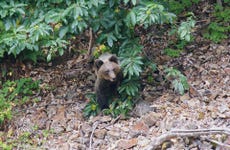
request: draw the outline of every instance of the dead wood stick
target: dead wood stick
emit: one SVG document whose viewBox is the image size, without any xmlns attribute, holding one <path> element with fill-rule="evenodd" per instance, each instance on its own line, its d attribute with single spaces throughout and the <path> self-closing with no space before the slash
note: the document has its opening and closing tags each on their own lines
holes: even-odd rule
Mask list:
<svg viewBox="0 0 230 150">
<path fill-rule="evenodd" d="M 90 141 L 89 150 L 92 150 L 92 146 L 93 136 L 95 130 L 100 122 L 101 121 L 98 121 L 93 124 L 93 129 L 90 136 Z"/>
<path fill-rule="evenodd" d="M 176 137 L 194 137 L 202 135 L 217 134 L 223 134 L 230 135 L 230 129 L 224 128 L 212 128 L 210 129 L 204 129 L 188 130 L 181 130 L 177 129 L 170 131 L 167 133 L 163 134 L 155 139 L 155 140 L 151 142 L 150 147 L 148 147 L 148 150 L 155 149 L 165 141 L 169 140 Z"/>
<path fill-rule="evenodd" d="M 89 31 L 89 39 L 88 52 L 88 56 L 89 58 L 92 57 L 92 49 L 94 42 L 94 37 L 92 28 L 90 28 Z"/>
<path fill-rule="evenodd" d="M 230 149 L 230 145 L 222 143 L 218 141 L 211 139 L 206 138 L 206 140 L 210 142 L 218 145 L 222 147 L 225 147 Z"/>
<path fill-rule="evenodd" d="M 223 134 L 230 135 L 230 129 L 226 128 L 212 128 L 208 129 L 199 129 L 189 130 L 175 129 L 170 132 L 177 133 L 195 133 L 193 134 L 197 133 L 201 133 L 201 134 L 205 133 L 210 134 L 210 133 L 215 134 Z"/>
</svg>

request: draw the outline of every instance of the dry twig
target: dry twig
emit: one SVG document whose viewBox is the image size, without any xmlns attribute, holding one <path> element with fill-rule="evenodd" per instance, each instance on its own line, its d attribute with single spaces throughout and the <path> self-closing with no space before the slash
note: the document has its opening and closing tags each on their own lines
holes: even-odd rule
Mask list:
<svg viewBox="0 0 230 150">
<path fill-rule="evenodd" d="M 150 147 L 148 147 L 148 150 L 153 149 L 155 149 L 165 141 L 169 140 L 176 137 L 194 137 L 202 135 L 217 134 L 223 134 L 230 135 L 230 129 L 222 128 L 212 128 L 210 129 L 205 129 L 189 130 L 180 130 L 176 129 L 164 134 L 163 134 L 155 139 L 155 140 L 151 142 Z"/>
<path fill-rule="evenodd" d="M 89 36 L 90 40 L 89 38 L 88 52 L 88 56 L 89 58 L 92 57 L 92 49 L 94 42 L 94 37 L 92 28 L 90 28 L 89 31 Z"/>
<path fill-rule="evenodd" d="M 93 129 L 90 136 L 90 141 L 89 150 L 92 150 L 92 146 L 93 136 L 95 130 L 100 122 L 101 121 L 96 121 L 93 125 Z"/>
<path fill-rule="evenodd" d="M 230 149 L 230 145 L 222 143 L 218 141 L 211 139 L 206 138 L 206 140 L 217 145 L 222 146 L 220 147 L 225 147 L 229 149 Z"/>
</svg>

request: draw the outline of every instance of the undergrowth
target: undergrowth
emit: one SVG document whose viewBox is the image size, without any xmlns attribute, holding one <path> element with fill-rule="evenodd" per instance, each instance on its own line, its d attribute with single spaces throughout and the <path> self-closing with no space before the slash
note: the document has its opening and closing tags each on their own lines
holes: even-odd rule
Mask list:
<svg viewBox="0 0 230 150">
<path fill-rule="evenodd" d="M 59 0 L 54 2 L 49 0 L 44 4 L 44 0 L 28 1 L 14 0 L 16 1 L 0 1 L 0 60 L 7 55 L 13 55 L 16 59 L 21 56 L 26 60 L 30 59 L 37 63 L 39 56 L 45 56 L 48 62 L 54 57 L 63 55 L 64 51 L 68 51 L 68 46 L 70 39 L 74 39 L 75 36 L 84 33 L 91 33 L 92 37 L 96 37 L 92 46 L 99 45 L 96 49 L 95 57 L 108 50 L 112 53 L 115 53 L 121 60 L 121 66 L 123 70 L 124 80 L 118 90 L 120 95 L 117 100 L 111 103 L 111 110 L 105 112 L 114 116 L 121 114 L 127 115 L 129 110 L 134 106 L 134 102 L 138 97 L 141 85 L 140 77 L 145 68 L 142 52 L 143 47 L 140 43 L 140 38 L 136 35 L 135 30 L 137 26 L 141 26 L 145 29 L 153 25 L 160 25 L 164 24 L 171 25 L 176 24 L 176 15 L 174 7 L 179 6 L 175 1 L 151 1 L 145 0 L 141 1 L 135 0 L 128 0 L 120 1 L 112 0 L 108 1 L 104 0 L 98 0 L 90 1 L 86 0 L 76 1 L 71 1 Z M 195 23 L 194 18 L 190 17 L 176 26 L 176 33 L 179 40 L 191 41 L 191 32 Z M 7 109 L 11 111 L 17 100 L 13 102 L 9 100 L 5 100 L 2 106 L 6 112 L 2 118 L 8 117 Z M 92 100 L 86 107 L 86 114 L 97 114 L 97 106 Z M 179 4 L 187 8 L 200 1 L 198 0 L 180 0 Z M 22 95 L 18 101 L 23 101 L 24 97 Z M 10 95 L 14 91 L 13 87 L 11 92 L 7 91 Z M 23 94 L 18 91 L 18 95 Z M 170 2 L 168 6 L 166 2 Z M 7 95 L 7 98 L 12 97 Z M 3 98 L 6 99 L 4 94 Z M 18 96 L 12 98 L 18 98 L 18 97 Z"/>
<path fill-rule="evenodd" d="M 192 6 L 193 4 L 197 4 L 201 1 L 199 0 L 163 0 L 164 3 L 167 7 L 168 5 L 169 10 L 174 13 L 178 15 L 179 14 L 181 13 Z"/>
<path fill-rule="evenodd" d="M 204 37 L 211 40 L 216 43 L 218 43 L 225 39 L 229 38 L 230 30 L 230 6 L 228 1 L 225 2 L 227 3 L 222 6 L 216 5 L 213 14 L 214 18 L 215 17 L 213 22 L 210 23 L 207 29 L 205 35 L 204 33 Z"/>
<path fill-rule="evenodd" d="M 36 126 L 32 128 L 32 131 L 26 131 L 19 133 L 16 139 L 13 138 L 12 130 L 10 130 L 6 133 L 2 132 L 0 132 L 0 137 L 4 137 L 0 139 L 0 149 L 3 150 L 21 149 L 40 149 L 42 148 L 39 148 L 40 145 L 45 143 L 50 134 L 53 134 L 53 130 L 42 130 L 42 132 L 38 132 L 38 127 Z"/>
<path fill-rule="evenodd" d="M 33 94 L 35 94 L 39 89 L 39 81 L 34 81 L 30 78 L 23 78 L 13 81 L 8 80 L 3 83 L 0 84 L 0 125 L 6 120 L 11 119 L 12 117 L 12 112 L 13 108 L 17 105 L 21 105 L 27 102 Z"/>
<path fill-rule="evenodd" d="M 152 2 L 143 1 L 135 5 L 134 3 L 126 7 L 130 7 L 130 11 L 127 14 L 126 8 L 120 7 L 115 12 L 123 15 L 123 18 L 119 18 L 119 17 L 115 15 L 115 19 L 119 24 L 114 23 L 114 28 L 107 27 L 112 30 L 105 35 L 102 34 L 98 39 L 99 45 L 94 52 L 94 56 L 98 57 L 101 53 L 109 51 L 118 55 L 121 61 L 121 67 L 123 71 L 124 80 L 122 82 L 119 88 L 118 87 L 119 96 L 111 100 L 107 100 L 111 102 L 109 108 L 102 110 L 103 113 L 110 115 L 114 117 L 121 115 L 127 117 L 130 110 L 132 110 L 136 100 L 138 98 L 141 85 L 140 76 L 145 69 L 147 64 L 152 64 L 152 62 L 144 62 L 144 58 L 141 56 L 143 47 L 139 41 L 139 37 L 136 37 L 134 27 L 140 25 L 147 28 L 153 24 L 169 24 L 173 22 L 176 16 L 172 13 L 167 12 L 167 9 L 163 5 L 158 3 Z M 181 22 L 181 24 L 175 28 L 175 33 L 180 40 L 189 42 L 192 38 L 191 37 L 191 31 L 195 24 L 194 20 L 192 15 L 185 22 Z M 99 111 L 97 103 L 94 97 L 91 96 L 90 101 L 86 106 L 84 110 L 84 116 L 96 115 Z M 174 80 L 173 85 L 176 91 L 183 94 L 185 90 L 181 88 L 181 84 L 176 84 Z M 121 5 L 118 1 L 115 5 Z M 180 47 L 183 42 L 182 42 L 177 46 Z M 170 73 L 170 69 L 168 73 Z"/>
</svg>

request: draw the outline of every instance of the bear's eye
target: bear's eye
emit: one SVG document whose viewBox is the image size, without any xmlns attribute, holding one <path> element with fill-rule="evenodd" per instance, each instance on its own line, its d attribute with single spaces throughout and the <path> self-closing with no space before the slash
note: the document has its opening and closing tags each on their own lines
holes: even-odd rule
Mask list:
<svg viewBox="0 0 230 150">
<path fill-rule="evenodd" d="M 109 74 L 109 70 L 108 70 L 104 72 L 106 73 L 104 74 Z"/>
<path fill-rule="evenodd" d="M 117 68 L 113 68 L 113 72 L 117 72 Z"/>
</svg>

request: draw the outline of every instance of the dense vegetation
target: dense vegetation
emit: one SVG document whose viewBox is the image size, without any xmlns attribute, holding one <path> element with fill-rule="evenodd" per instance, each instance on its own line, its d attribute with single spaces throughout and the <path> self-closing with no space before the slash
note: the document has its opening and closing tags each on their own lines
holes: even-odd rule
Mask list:
<svg viewBox="0 0 230 150">
<path fill-rule="evenodd" d="M 39 60 L 43 60 L 50 61 L 57 56 L 63 55 L 70 45 L 72 40 L 78 35 L 84 32 L 92 32 L 92 36 L 96 37 L 93 44 L 96 48 L 93 54 L 96 57 L 103 52 L 108 51 L 115 53 L 121 58 L 121 65 L 124 71 L 124 75 L 126 78 L 119 89 L 120 96 L 118 100 L 112 104 L 110 109 L 104 111 L 105 113 L 115 116 L 122 114 L 126 115 L 133 105 L 133 101 L 138 94 L 140 87 L 140 76 L 143 70 L 150 67 L 154 71 L 157 65 L 141 56 L 143 46 L 140 45 L 139 38 L 135 32 L 136 27 L 148 28 L 149 26 L 167 24 L 171 26 L 168 32 L 177 37 L 177 42 L 172 45 L 178 49 L 166 48 L 165 53 L 172 57 L 178 57 L 183 46 L 193 39 L 191 34 L 194 26 L 196 16 L 191 12 L 185 12 L 185 17 L 184 22 L 180 22 L 176 17 L 195 4 L 199 4 L 199 0 L 188 0 L 172 1 L 168 0 L 160 1 L 155 1 L 121 0 L 117 1 L 113 0 L 97 0 L 91 1 L 82 0 L 78 1 L 70 0 L 48 0 L 50 1 L 40 0 L 33 1 L 29 0 L 8 0 L 0 2 L 0 60 L 4 59 L 8 56 L 21 60 L 31 60 L 36 63 Z M 9 96 L 13 94 L 28 94 L 24 92 L 17 86 L 21 83 L 29 89 L 37 88 L 38 81 L 34 81 L 34 87 L 22 80 L 11 81 L 7 80 L 0 83 L 1 90 L 0 93 L 1 100 L 0 101 L 0 120 L 2 123 L 5 118 L 10 118 L 10 111 L 14 105 L 11 101 L 24 101 L 23 97 L 14 96 L 10 98 Z M 230 21 L 228 4 L 229 0 L 225 0 L 222 5 L 216 5 L 214 15 L 214 22 L 210 23 L 204 35 L 207 38 L 217 42 L 227 38 L 227 34 L 230 30 L 228 22 Z M 166 80 L 170 78 L 176 92 L 183 94 L 188 88 L 186 77 L 177 70 L 170 68 L 165 68 Z M 97 105 L 93 100 L 94 96 L 91 95 L 92 102 L 89 103 L 85 110 L 85 116 L 93 114 L 98 111 Z M 2 76 L 4 76 L 5 70 L 1 68 Z"/>
</svg>

